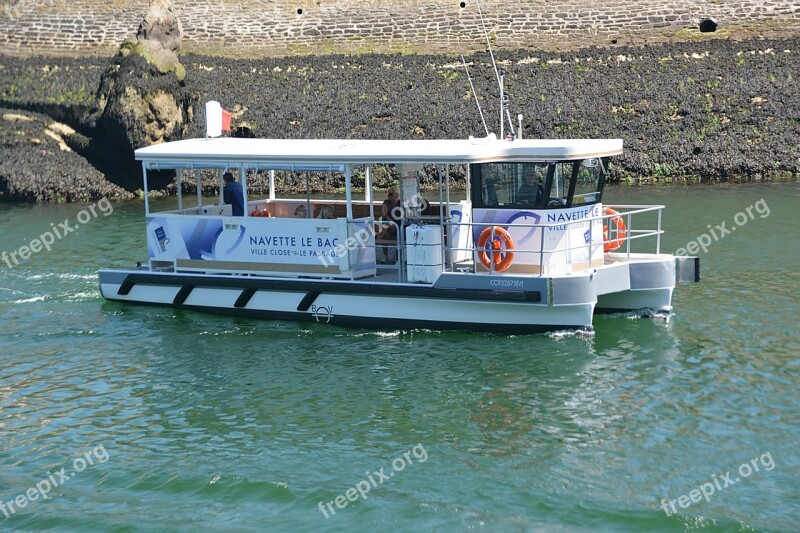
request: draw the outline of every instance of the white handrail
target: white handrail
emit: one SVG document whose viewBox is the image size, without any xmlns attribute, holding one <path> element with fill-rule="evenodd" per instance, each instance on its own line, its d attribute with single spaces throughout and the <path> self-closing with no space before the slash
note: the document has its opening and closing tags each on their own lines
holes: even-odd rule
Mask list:
<svg viewBox="0 0 800 533">
<path fill-rule="evenodd" d="M 624 217 L 627 221 L 627 228 L 625 237 L 621 239 L 625 242 L 626 247 L 625 252 L 627 260 L 630 260 L 631 250 L 631 242 L 639 239 L 656 237 L 656 253 L 660 255 L 660 237 L 664 232 L 661 228 L 661 213 L 665 205 L 608 205 L 607 207 L 617 210 L 628 210 L 616 213 L 590 217 L 568 222 L 542 223 L 535 224 L 513 222 L 509 224 L 497 224 L 482 222 L 460 222 L 454 223 L 446 221 L 445 225 L 467 227 L 483 227 L 499 225 L 526 228 L 540 228 L 544 229 L 556 227 L 565 228 L 579 224 L 584 225 L 588 223 L 592 226 L 595 221 L 604 221 L 619 216 Z M 544 250 L 544 230 L 540 236 L 539 250 L 527 250 L 515 249 L 513 253 L 526 254 L 539 254 L 539 275 L 542 275 L 545 254 L 552 254 L 587 248 L 591 251 L 594 246 L 600 246 L 612 241 L 621 240 L 617 238 L 607 240 L 597 243 L 593 242 L 591 231 L 589 237 L 589 243 L 552 250 Z M 658 212 L 656 229 L 632 229 L 632 216 L 649 212 Z M 474 253 L 478 249 L 475 245 L 471 247 L 459 247 L 447 246 L 450 251 L 465 251 Z"/>
<path fill-rule="evenodd" d="M 568 231 L 571 226 L 580 225 L 584 226 L 588 223 L 592 225 L 597 221 L 603 221 L 619 216 L 624 217 L 627 222 L 627 229 L 625 237 L 609 239 L 596 242 L 592 240 L 592 231 L 589 232 L 589 242 L 553 250 L 544 250 L 544 243 L 545 231 L 541 231 L 539 246 L 539 250 L 527 249 L 515 249 L 514 254 L 539 254 L 539 276 L 543 275 L 545 259 L 546 255 L 561 253 L 588 248 L 591 257 L 591 251 L 598 246 L 602 246 L 609 242 L 622 240 L 626 247 L 624 251 L 626 258 L 630 260 L 632 241 L 642 239 L 656 237 L 656 253 L 660 253 L 660 237 L 664 232 L 661 228 L 661 211 L 666 207 L 662 205 L 610 205 L 606 206 L 621 211 L 614 214 L 608 214 L 580 219 L 566 222 L 544 223 L 522 223 L 498 224 L 482 222 L 450 222 L 446 220 L 442 222 L 443 226 L 462 227 L 482 227 L 509 226 L 523 228 L 540 228 L 544 229 L 557 227 L 564 228 Z M 632 229 L 632 215 L 653 212 L 658 212 L 657 225 L 655 229 Z M 381 268 L 394 269 L 398 270 L 399 280 L 403 278 L 403 255 L 404 241 L 401 226 L 398 230 L 398 238 L 396 243 L 391 246 L 397 249 L 398 261 L 393 265 L 381 265 Z M 474 245 L 469 247 L 445 246 L 452 252 L 464 251 L 474 253 L 478 251 L 478 247 Z M 357 220 L 347 219 L 347 225 L 357 222 L 364 223 L 363 219 Z M 388 245 L 375 243 L 371 247 L 378 249 Z M 494 273 L 494 263 L 490 262 L 489 271 Z M 449 265 L 450 269 L 445 266 L 445 271 L 452 271 L 455 265 Z M 370 223 L 377 223 L 378 221 L 368 219 Z M 471 268 L 476 268 L 474 263 Z"/>
</svg>

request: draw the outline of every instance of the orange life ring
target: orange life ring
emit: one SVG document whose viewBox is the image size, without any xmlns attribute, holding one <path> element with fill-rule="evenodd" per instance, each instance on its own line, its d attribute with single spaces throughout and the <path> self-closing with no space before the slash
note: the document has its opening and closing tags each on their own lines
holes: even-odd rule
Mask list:
<svg viewBox="0 0 800 533">
<path fill-rule="evenodd" d="M 603 215 L 616 215 L 611 218 L 616 230 L 616 238 L 612 240 L 609 240 L 609 230 L 608 225 L 603 225 L 604 252 L 609 252 L 617 250 L 621 247 L 623 242 L 627 237 L 627 229 L 622 216 L 615 210 L 605 206 L 603 210 Z"/>
<path fill-rule="evenodd" d="M 265 207 L 262 207 L 252 212 L 250 216 L 257 217 L 270 217 L 272 216 L 269 210 Z"/>
<path fill-rule="evenodd" d="M 512 251 L 515 247 L 514 241 L 506 230 L 498 226 L 491 226 L 484 229 L 480 235 L 477 243 L 478 253 L 478 257 L 481 262 L 486 268 L 491 270 L 491 265 L 494 264 L 494 272 L 504 272 L 511 264 L 515 255 Z M 491 251 L 487 252 L 486 245 L 493 234 L 494 236 L 491 245 Z"/>
</svg>

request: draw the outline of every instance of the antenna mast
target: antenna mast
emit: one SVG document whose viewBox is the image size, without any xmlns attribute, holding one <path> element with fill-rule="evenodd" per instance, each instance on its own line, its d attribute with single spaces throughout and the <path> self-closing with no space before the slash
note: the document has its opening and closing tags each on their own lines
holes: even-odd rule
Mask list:
<svg viewBox="0 0 800 533">
<path fill-rule="evenodd" d="M 461 58 L 466 72 L 475 101 L 478 108 L 479 114 L 487 137 L 489 137 L 490 133 L 485 120 L 473 83 L 465 60 L 463 54 L 461 54 Z"/>
<path fill-rule="evenodd" d="M 503 90 L 501 90 L 501 107 L 500 105 L 501 120 L 505 112 L 505 117 L 507 118 L 511 136 L 514 140 L 516 137 L 516 133 L 513 124 L 509 109 L 510 105 L 510 97 L 508 93 L 504 91 L 505 77 L 505 69 L 501 67 L 501 74 L 502 84 Z"/>
<path fill-rule="evenodd" d="M 500 138 L 504 138 L 504 122 L 506 114 L 508 114 L 509 125 L 512 136 L 515 136 L 515 131 L 508 110 L 509 98 L 508 94 L 504 91 L 504 83 L 505 69 L 498 70 L 492 49 L 486 26 L 480 5 L 480 1 L 476 0 L 476 5 L 478 9 L 479 16 L 484 34 L 487 42 L 487 46 L 498 84 L 500 93 L 500 130 L 499 132 Z"/>
</svg>

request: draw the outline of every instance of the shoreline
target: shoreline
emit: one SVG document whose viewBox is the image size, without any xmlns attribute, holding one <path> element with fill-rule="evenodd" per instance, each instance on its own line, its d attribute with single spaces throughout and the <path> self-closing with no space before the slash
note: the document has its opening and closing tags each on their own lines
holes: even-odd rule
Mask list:
<svg viewBox="0 0 800 533">
<path fill-rule="evenodd" d="M 800 97 L 795 88 L 800 65 L 800 38 L 772 40 L 686 42 L 607 49 L 592 48 L 560 53 L 531 50 L 499 51 L 495 57 L 509 71 L 506 79 L 513 113 L 523 112 L 525 137 L 556 138 L 601 137 L 623 138 L 626 152 L 611 164 L 611 181 L 648 185 L 661 183 L 795 181 L 800 173 Z M 189 123 L 187 136 L 202 136 L 202 103 L 213 98 L 239 114 L 233 125 L 245 126 L 259 137 L 310 138 L 462 138 L 484 134 L 461 62 L 448 55 L 411 55 L 303 56 L 243 60 L 187 54 L 179 57 L 186 69 L 186 88 L 194 95 L 194 119 Z M 136 196 L 135 186 L 123 190 L 120 177 L 91 148 L 97 133 L 81 123 L 81 117 L 92 104 L 101 74 L 114 58 L 15 57 L 0 55 L 0 136 L 5 156 L 0 164 L 0 201 L 31 202 L 89 201 L 104 196 L 120 199 Z M 466 58 L 486 117 L 493 119 L 498 91 L 487 53 L 476 53 Z M 337 190 L 337 184 L 319 180 L 315 189 Z M 30 117 L 30 121 L 6 120 L 8 114 Z M 209 192 L 217 184 L 209 178 L 202 187 Z"/>
<path fill-rule="evenodd" d="M 782 179 L 784 180 L 736 182 L 731 181 L 723 182 L 681 182 L 677 181 L 648 183 L 636 183 L 616 181 L 606 183 L 607 191 L 617 189 L 636 189 L 646 187 L 670 188 L 689 187 L 695 188 L 722 187 L 730 187 L 745 190 L 750 187 L 757 189 L 772 186 L 778 186 L 791 183 L 799 183 L 800 179 Z M 29 206 L 33 208 L 39 205 L 72 205 L 76 207 L 93 204 L 99 200 L 78 200 L 73 202 L 63 203 L 38 204 L 31 202 L 0 202 L 0 206 Z M 124 198 L 107 198 L 116 205 L 135 204 L 144 206 L 144 197 L 139 190 Z M 159 191 L 149 191 L 148 197 L 150 202 L 177 200 L 177 195 L 173 192 Z M 338 193 L 317 192 L 311 194 L 311 200 L 323 200 L 338 199 Z M 306 198 L 295 191 L 279 198 L 285 200 L 303 200 Z M 205 200 L 216 200 L 218 196 L 215 190 L 202 195 Z M 260 193 L 256 195 L 252 195 L 251 200 L 268 198 L 268 193 Z M 353 188 L 353 194 L 357 195 L 365 193 L 363 189 Z M 451 192 L 464 192 L 464 187 L 451 188 Z M 436 192 L 433 188 L 421 191 L 423 194 Z M 380 194 L 384 189 L 374 188 L 374 192 Z M 184 191 L 184 198 L 194 195 Z"/>
</svg>

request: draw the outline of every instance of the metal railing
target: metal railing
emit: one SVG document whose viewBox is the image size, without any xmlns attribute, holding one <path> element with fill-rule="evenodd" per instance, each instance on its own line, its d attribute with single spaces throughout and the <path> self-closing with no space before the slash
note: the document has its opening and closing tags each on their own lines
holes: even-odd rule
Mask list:
<svg viewBox="0 0 800 533">
<path fill-rule="evenodd" d="M 573 221 L 535 224 L 526 224 L 514 222 L 510 224 L 477 222 L 464 223 L 460 222 L 445 222 L 446 227 L 468 227 L 471 234 L 473 227 L 492 228 L 490 243 L 494 240 L 494 227 L 500 226 L 520 228 L 531 228 L 534 232 L 539 228 L 539 250 L 514 248 L 513 254 L 539 254 L 539 276 L 544 275 L 545 257 L 551 254 L 563 254 L 573 250 L 586 249 L 590 267 L 593 259 L 592 251 L 598 246 L 604 246 L 612 242 L 620 242 L 618 250 L 624 247 L 625 260 L 630 261 L 632 251 L 631 246 L 632 241 L 649 238 L 655 238 L 655 253 L 660 254 L 661 236 L 664 232 L 661 227 L 663 205 L 607 205 L 618 212 Z M 552 250 L 545 250 L 545 239 L 547 231 L 557 228 L 559 232 L 567 233 L 574 227 L 589 228 L 588 242 L 574 246 L 562 247 Z M 655 212 L 657 216 L 655 229 L 636 229 L 633 225 L 633 216 Z M 625 223 L 626 235 L 611 237 L 611 219 L 621 217 Z M 446 250 L 453 252 L 464 251 L 469 252 L 473 259 L 470 263 L 472 272 L 476 271 L 475 253 L 481 251 L 475 242 L 472 247 L 463 248 L 447 246 Z M 599 241 L 595 240 L 593 230 L 598 223 L 609 227 L 608 237 Z M 453 253 L 445 271 L 464 270 L 469 264 L 458 267 L 452 259 Z M 489 261 L 489 271 L 494 273 L 494 261 Z M 502 253 L 502 251 L 486 249 L 487 254 Z M 447 233 L 452 235 L 452 230 Z"/>
<path fill-rule="evenodd" d="M 496 227 L 530 228 L 538 240 L 538 249 L 516 247 L 511 251 L 515 254 L 538 255 L 538 276 L 546 275 L 545 268 L 548 258 L 554 254 L 566 254 L 573 250 L 585 250 L 589 268 L 598 257 L 597 246 L 604 249 L 598 255 L 604 258 L 608 255 L 604 248 L 609 242 L 619 242 L 620 246 L 615 251 L 614 260 L 631 260 L 632 242 L 650 238 L 655 240 L 655 254 L 660 254 L 661 236 L 664 232 L 661 226 L 663 205 L 606 205 L 618 212 L 573 221 L 531 224 L 521 223 L 452 222 L 445 220 L 442 224 L 445 228 L 446 237 L 442 241 L 442 255 L 445 273 L 458 271 L 474 273 L 478 270 L 477 252 L 481 251 L 474 242 L 470 247 L 460 247 L 447 245 L 456 228 L 468 228 L 472 242 L 473 228 L 492 228 L 490 243 L 494 240 Z M 404 225 L 399 225 L 396 242 L 376 242 L 364 244 L 366 248 L 374 248 L 377 260 L 385 249 L 392 248 L 396 249 L 397 259 L 394 263 L 375 264 L 378 271 L 397 271 L 397 281 L 401 282 L 406 281 L 405 263 L 406 265 Z M 560 246 L 551 250 L 545 250 L 545 240 L 549 231 L 558 231 L 565 234 L 578 227 L 582 229 L 588 229 L 588 241 L 572 246 Z M 637 216 L 637 223 L 644 213 L 655 213 L 655 227 L 634 227 L 634 217 Z M 624 236 L 612 235 L 612 219 L 619 217 L 624 221 L 626 228 Z M 595 229 L 597 224 L 609 227 L 607 239 L 595 239 Z M 369 223 L 373 225 L 382 224 L 380 220 L 366 219 L 347 220 L 348 225 Z M 455 252 L 468 252 L 469 261 L 454 261 Z M 495 273 L 494 261 L 489 260 L 488 272 Z M 486 248 L 485 252 L 489 255 L 505 251 Z"/>
</svg>

